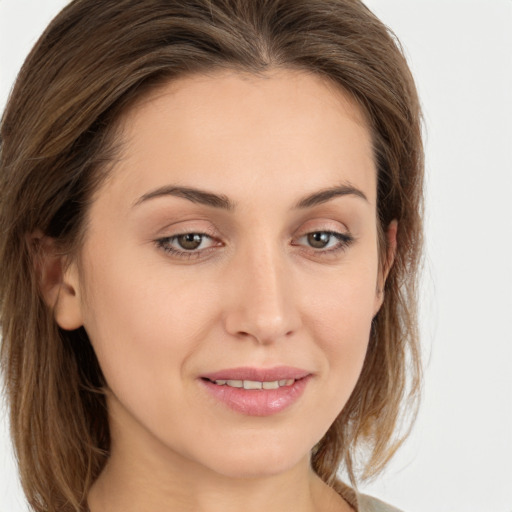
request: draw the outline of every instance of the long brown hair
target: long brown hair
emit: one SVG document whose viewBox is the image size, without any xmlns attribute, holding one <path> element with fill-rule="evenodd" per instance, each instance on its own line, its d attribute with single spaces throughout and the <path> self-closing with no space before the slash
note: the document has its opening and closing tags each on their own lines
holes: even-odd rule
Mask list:
<svg viewBox="0 0 512 512">
<path fill-rule="evenodd" d="M 359 381 L 346 406 L 312 454 L 312 467 L 326 483 L 336 485 L 336 471 L 342 464 L 354 482 L 356 473 L 365 478 L 379 473 L 404 437 L 395 433 L 405 417 L 413 418 L 420 381 L 416 290 L 421 251 L 423 157 L 420 110 L 415 86 L 400 46 L 393 35 L 359 0 L 75 0 L 52 21 L 29 55 L 22 68 L 2 119 L 0 147 L 0 318 L 2 333 L 1 361 L 10 413 L 11 428 L 24 491 L 34 511 L 79 511 L 85 506 L 86 494 L 106 463 L 110 441 L 102 374 L 84 329 L 65 331 L 57 327 L 52 311 L 41 297 L 35 263 L 42 250 L 27 235 L 38 231 L 54 239 L 64 253 L 77 255 L 86 226 L 84 220 L 93 192 L 99 187 L 115 154 L 115 127 L 120 115 L 151 87 L 175 77 L 225 68 L 258 73 L 276 67 L 304 70 L 326 77 L 354 97 L 367 117 L 372 132 L 378 175 L 378 222 L 381 235 L 393 219 L 399 220 L 396 258 L 385 285 L 383 306 L 374 320 L 366 360 Z M 381 261 L 387 253 L 385 237 L 381 236 Z"/>
</svg>

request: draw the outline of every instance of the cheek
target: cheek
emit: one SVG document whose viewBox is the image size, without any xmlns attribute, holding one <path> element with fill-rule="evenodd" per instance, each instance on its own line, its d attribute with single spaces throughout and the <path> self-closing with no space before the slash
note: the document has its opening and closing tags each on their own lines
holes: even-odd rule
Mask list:
<svg viewBox="0 0 512 512">
<path fill-rule="evenodd" d="M 161 272 L 151 271 L 147 264 L 142 265 L 130 258 L 123 258 L 122 251 L 117 253 L 115 259 L 105 254 L 101 266 L 90 267 L 87 277 L 88 289 L 84 306 L 84 326 L 89 336 L 108 384 L 112 390 L 125 396 L 142 396 L 141 404 L 153 398 L 154 390 L 178 388 L 187 361 L 191 358 L 210 329 L 213 316 L 211 309 L 212 301 L 195 286 L 165 279 Z"/>
<path fill-rule="evenodd" d="M 323 358 L 326 369 L 324 373 L 329 394 L 325 401 L 332 411 L 332 421 L 344 406 L 357 382 L 362 369 L 368 346 L 372 320 L 375 314 L 376 292 L 376 267 L 372 264 L 366 266 L 352 267 L 352 271 L 344 273 L 324 283 L 322 289 L 304 310 L 307 311 L 307 323 L 311 337 L 315 340 Z"/>
<path fill-rule="evenodd" d="M 121 272 L 122 264 L 116 265 L 95 273 L 91 293 L 85 326 L 95 350 L 109 389 L 109 411 L 112 425 L 118 435 L 133 435 L 144 440 L 147 432 L 179 452 L 187 453 L 190 448 L 187 436 L 202 423 L 202 417 L 191 404 L 196 392 L 187 378 L 191 364 L 200 352 L 214 316 L 210 308 L 213 302 L 202 294 L 199 302 L 197 288 L 168 283 L 161 278 L 151 278 L 151 273 L 141 271 L 135 268 L 129 273 Z M 177 417 L 183 418 L 181 422 L 176 421 Z"/>
</svg>

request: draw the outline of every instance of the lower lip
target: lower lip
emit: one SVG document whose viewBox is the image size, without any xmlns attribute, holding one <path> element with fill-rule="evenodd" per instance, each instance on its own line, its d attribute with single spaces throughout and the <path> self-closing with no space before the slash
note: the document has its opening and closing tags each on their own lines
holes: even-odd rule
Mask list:
<svg viewBox="0 0 512 512">
<path fill-rule="evenodd" d="M 269 416 L 280 412 L 286 409 L 296 402 L 302 395 L 309 381 L 310 375 L 294 382 L 291 386 L 285 386 L 270 390 L 247 390 L 243 388 L 236 388 L 225 385 L 217 385 L 210 381 L 206 380 L 200 380 L 209 393 L 219 401 L 225 404 L 233 410 L 239 413 L 251 416 Z"/>
</svg>

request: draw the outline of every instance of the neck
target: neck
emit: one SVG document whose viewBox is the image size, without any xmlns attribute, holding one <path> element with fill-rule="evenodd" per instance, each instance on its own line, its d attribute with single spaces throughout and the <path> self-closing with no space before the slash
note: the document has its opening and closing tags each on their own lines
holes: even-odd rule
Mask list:
<svg viewBox="0 0 512 512">
<path fill-rule="evenodd" d="M 327 497 L 334 504 L 339 497 L 329 496 L 330 490 L 304 463 L 284 474 L 273 476 L 245 478 L 233 478 L 210 474 L 206 471 L 195 468 L 191 471 L 190 464 L 184 464 L 183 471 L 177 471 L 173 468 L 157 469 L 158 465 L 148 464 L 148 460 L 127 464 L 113 456 L 91 491 L 89 501 L 91 512 L 138 512 L 142 511 L 146 512 L 173 510 L 201 512 L 231 512 L 243 510 L 249 512 L 293 510 L 297 512 L 311 512 L 319 510 L 341 510 L 325 506 Z"/>
<path fill-rule="evenodd" d="M 162 444 L 148 432 L 138 428 L 135 436 L 132 428 L 126 428 L 133 418 L 122 417 L 123 428 L 111 417 L 111 455 L 105 467 L 89 493 L 88 500 L 90 512 L 162 512 L 174 510 L 196 512 L 249 512 L 294 510 L 294 512 L 348 512 L 352 510 L 342 498 L 319 478 L 310 467 L 309 454 L 286 471 L 270 475 L 266 474 L 234 477 L 220 474 Z"/>
</svg>

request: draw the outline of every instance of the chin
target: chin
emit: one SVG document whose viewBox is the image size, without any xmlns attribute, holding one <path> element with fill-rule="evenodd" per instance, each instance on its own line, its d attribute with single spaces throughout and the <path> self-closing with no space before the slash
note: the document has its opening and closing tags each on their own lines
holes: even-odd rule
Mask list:
<svg viewBox="0 0 512 512">
<path fill-rule="evenodd" d="M 262 444 L 258 445 L 254 444 L 249 447 L 242 447 L 234 446 L 228 447 L 222 453 L 212 454 L 210 461 L 202 463 L 213 471 L 226 477 L 247 479 L 271 477 L 285 473 L 295 468 L 302 463 L 309 464 L 311 450 L 305 447 L 295 447 L 272 444 Z"/>
</svg>

